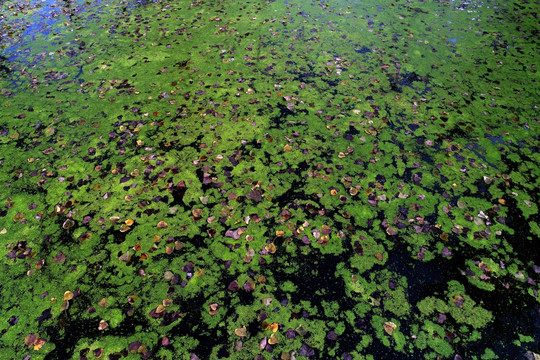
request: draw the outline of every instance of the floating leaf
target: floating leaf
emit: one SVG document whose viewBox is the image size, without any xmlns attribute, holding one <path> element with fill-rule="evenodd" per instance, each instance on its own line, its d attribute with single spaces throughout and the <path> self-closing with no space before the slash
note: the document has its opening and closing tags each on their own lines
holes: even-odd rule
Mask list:
<svg viewBox="0 0 540 360">
<path fill-rule="evenodd" d="M 214 315 L 219 311 L 220 307 L 221 306 L 216 303 L 210 303 L 209 306 L 209 314 L 213 316 Z"/>
<path fill-rule="evenodd" d="M 272 345 L 279 343 L 279 341 L 276 335 L 274 333 L 269 337 L 268 342 L 271 346 Z"/>
<path fill-rule="evenodd" d="M 384 322 L 383 325 L 383 327 L 385 331 L 388 335 L 392 336 L 396 328 L 396 324 L 395 324 L 392 322 Z"/>
<path fill-rule="evenodd" d="M 91 238 L 93 234 L 86 232 L 84 233 L 83 233 L 79 236 L 79 240 L 82 242 L 84 242 Z"/>
<path fill-rule="evenodd" d="M 106 307 L 107 303 L 107 298 L 102 298 L 98 303 L 99 306 L 103 308 L 104 307 Z"/>
<path fill-rule="evenodd" d="M 45 344 L 47 340 L 40 338 L 34 341 L 34 345 L 33 349 L 36 351 L 40 350 Z"/>
<path fill-rule="evenodd" d="M 119 261 L 124 262 L 129 262 L 131 258 L 131 254 L 129 250 L 128 250 L 119 257 Z"/>
<path fill-rule="evenodd" d="M 93 353 L 96 359 L 97 359 L 101 358 L 104 353 L 104 349 L 102 348 L 98 348 L 94 350 L 93 349 Z"/>
<path fill-rule="evenodd" d="M 265 245 L 265 249 L 269 252 L 267 253 L 274 254 L 276 251 L 276 247 L 274 243 L 272 241 L 272 243 Z"/>
<path fill-rule="evenodd" d="M 24 342 L 28 347 L 33 346 L 35 341 L 38 339 L 39 335 L 40 334 L 36 333 L 34 334 L 30 334 L 25 336 Z"/>
<path fill-rule="evenodd" d="M 269 307 L 273 299 L 269 297 L 264 297 L 266 298 L 261 299 L 262 303 L 266 306 Z"/>
<path fill-rule="evenodd" d="M 308 331 L 307 330 L 303 325 L 299 325 L 295 330 L 300 336 L 304 336 L 306 335 Z"/>
<path fill-rule="evenodd" d="M 309 357 L 315 356 L 315 352 L 313 348 L 304 343 L 302 343 L 301 348 L 300 348 L 298 353 L 300 356 L 304 356 Z"/>
<path fill-rule="evenodd" d="M 268 330 L 270 330 L 274 333 L 277 332 L 279 328 L 279 324 L 276 322 L 275 322 L 268 324 L 269 325 L 265 328 Z"/>
<path fill-rule="evenodd" d="M 457 307 L 462 308 L 465 300 L 462 296 L 458 295 L 454 295 L 452 298 L 452 300 Z"/>
<path fill-rule="evenodd" d="M 247 330 L 246 326 L 241 327 L 243 328 L 238 328 L 234 331 L 237 336 L 242 337 L 246 337 L 247 335 Z"/>
<path fill-rule="evenodd" d="M 65 301 L 73 299 L 74 295 L 73 292 L 72 292 L 68 290 L 68 291 L 65 292 L 63 296 L 63 300 Z"/>
</svg>

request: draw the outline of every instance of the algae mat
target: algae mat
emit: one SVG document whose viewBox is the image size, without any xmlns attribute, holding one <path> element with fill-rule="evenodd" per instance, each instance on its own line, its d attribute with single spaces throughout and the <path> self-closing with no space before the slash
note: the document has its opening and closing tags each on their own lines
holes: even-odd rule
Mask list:
<svg viewBox="0 0 540 360">
<path fill-rule="evenodd" d="M 1 246 L 0 359 L 538 359 L 540 355 L 539 240 L 538 4 L 531 1 L 231 1 L 17 1 L 0 4 L 0 240 Z"/>
</svg>

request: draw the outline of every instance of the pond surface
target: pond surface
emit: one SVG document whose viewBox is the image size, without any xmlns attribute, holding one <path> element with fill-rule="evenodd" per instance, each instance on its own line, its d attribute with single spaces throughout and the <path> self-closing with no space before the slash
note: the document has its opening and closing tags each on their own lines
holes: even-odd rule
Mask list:
<svg viewBox="0 0 540 360">
<path fill-rule="evenodd" d="M 539 228 L 538 3 L 526 1 L 231 1 L 102 1 L 6 0 L 0 6 L 0 245 L 1 258 L 0 349 L 6 359 L 493 359 L 540 359 Z"/>
</svg>

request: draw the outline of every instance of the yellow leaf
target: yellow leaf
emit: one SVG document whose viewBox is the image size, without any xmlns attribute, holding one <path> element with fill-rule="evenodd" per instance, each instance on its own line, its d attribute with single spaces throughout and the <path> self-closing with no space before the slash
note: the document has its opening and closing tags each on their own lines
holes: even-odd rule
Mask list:
<svg viewBox="0 0 540 360">
<path fill-rule="evenodd" d="M 69 290 L 64 293 L 63 300 L 65 301 L 73 299 L 74 294 L 70 291 Z"/>
<path fill-rule="evenodd" d="M 394 331 L 396 328 L 396 324 L 395 324 L 392 322 L 384 322 L 383 325 L 383 327 L 386 333 L 391 336 L 393 335 Z"/>
<path fill-rule="evenodd" d="M 279 343 L 279 341 L 276 335 L 274 334 L 273 334 L 269 337 L 268 342 L 271 346 L 272 345 Z"/>
<path fill-rule="evenodd" d="M 279 325 L 277 322 L 272 322 L 274 323 L 269 324 L 266 329 L 269 330 L 270 330 L 274 333 L 278 331 Z"/>
</svg>

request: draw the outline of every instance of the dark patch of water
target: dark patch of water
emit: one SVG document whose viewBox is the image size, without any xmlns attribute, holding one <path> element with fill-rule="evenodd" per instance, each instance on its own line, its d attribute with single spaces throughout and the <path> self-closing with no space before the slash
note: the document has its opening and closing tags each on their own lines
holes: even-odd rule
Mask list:
<svg viewBox="0 0 540 360">
<path fill-rule="evenodd" d="M 287 121 L 287 119 L 290 115 L 291 118 L 301 113 L 302 114 L 308 115 L 309 111 L 306 109 L 298 109 L 292 110 L 288 108 L 285 104 L 279 103 L 277 105 L 278 113 L 269 118 L 271 124 L 270 129 L 278 129 L 283 128 Z"/>
</svg>

